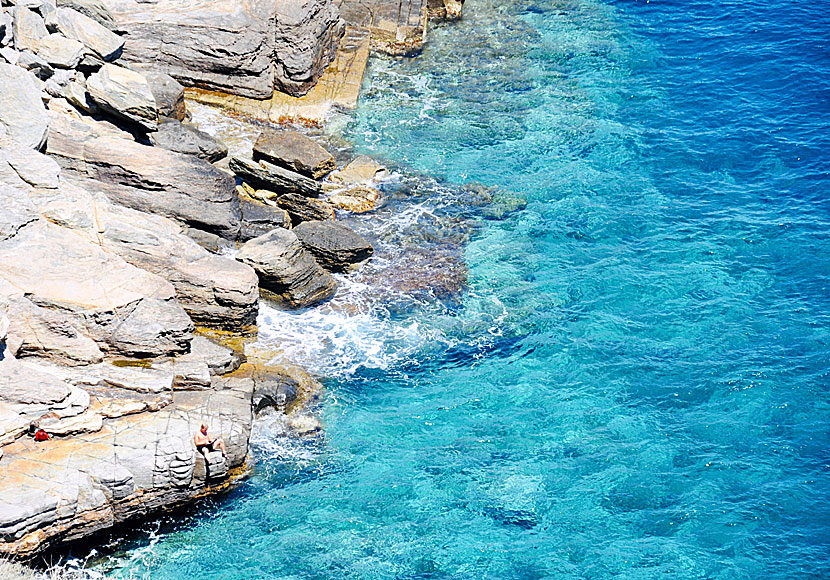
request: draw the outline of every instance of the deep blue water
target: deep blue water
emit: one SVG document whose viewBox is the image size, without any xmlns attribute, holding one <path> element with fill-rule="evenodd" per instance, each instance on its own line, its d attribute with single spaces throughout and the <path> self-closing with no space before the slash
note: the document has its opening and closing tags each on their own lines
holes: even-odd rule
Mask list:
<svg viewBox="0 0 830 580">
<path fill-rule="evenodd" d="M 260 319 L 263 340 L 279 343 L 326 379 L 325 440 L 313 445 L 286 440 L 264 426 L 256 438 L 257 474 L 229 498 L 204 505 L 193 514 L 126 538 L 106 563 L 113 577 L 146 576 L 155 579 L 653 579 L 830 578 L 830 5 L 824 2 L 538 1 L 467 0 L 463 22 L 436 27 L 423 54 L 415 59 L 375 58 L 368 69 L 360 109 L 332 122 L 359 153 L 374 154 L 399 172 L 387 185 L 388 210 L 355 222 L 379 247 L 376 277 L 414 246 L 445 254 L 468 275 L 462 298 L 403 290 L 393 298 L 376 290 L 355 307 L 291 315 L 266 309 Z M 474 182 L 528 200 L 525 208 L 495 219 L 462 188 Z M 292 331 L 311 338 L 312 346 L 291 343 Z"/>
</svg>

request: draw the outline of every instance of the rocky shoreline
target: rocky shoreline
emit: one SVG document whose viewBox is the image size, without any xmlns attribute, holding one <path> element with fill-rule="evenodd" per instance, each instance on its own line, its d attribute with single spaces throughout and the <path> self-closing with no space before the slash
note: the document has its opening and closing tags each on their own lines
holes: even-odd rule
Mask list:
<svg viewBox="0 0 830 580">
<path fill-rule="evenodd" d="M 248 442 L 257 412 L 283 412 L 294 437 L 315 437 L 321 430 L 313 411 L 323 386 L 304 370 L 247 359 L 233 337 L 255 332 L 260 295 L 289 308 L 311 307 L 331 297 L 338 286 L 331 273 L 353 271 L 373 255 L 372 244 L 335 218 L 336 213 L 365 213 L 378 208 L 383 195 L 371 185 L 385 168 L 362 156 L 339 169 L 331 154 L 301 132 L 263 127 L 251 158 L 230 156 L 225 145 L 189 124 L 184 88 L 226 93 L 235 98 L 270 100 L 280 93 L 298 97 L 311 90 L 333 61 L 348 26 L 370 29 L 373 48 L 410 55 L 423 44 L 427 17 L 459 18 L 461 3 L 454 0 L 377 3 L 369 19 L 351 1 L 225 2 L 98 0 L 3 0 L 0 16 L 0 192 L 5 202 L 0 207 L 0 554 L 25 559 L 53 546 L 232 487 L 248 474 Z M 192 438 L 200 423 L 206 423 L 227 442 L 229 456 L 196 453 Z M 51 437 L 38 443 L 30 436 L 39 428 Z"/>
</svg>

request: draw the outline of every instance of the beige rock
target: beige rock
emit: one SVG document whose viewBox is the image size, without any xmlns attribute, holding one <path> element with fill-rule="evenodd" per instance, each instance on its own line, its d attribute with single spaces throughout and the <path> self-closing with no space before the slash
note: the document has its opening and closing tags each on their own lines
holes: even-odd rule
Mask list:
<svg viewBox="0 0 830 580">
<path fill-rule="evenodd" d="M 16 50 L 21 51 L 30 51 L 34 53 L 38 52 L 41 40 L 49 34 L 42 17 L 26 7 L 17 7 L 14 12 L 14 37 Z"/>
<path fill-rule="evenodd" d="M 79 41 L 67 38 L 60 34 L 51 34 L 40 39 L 37 50 L 37 54 L 53 67 L 67 69 L 71 69 L 76 67 L 82 58 L 85 49 L 83 44 Z"/>
<path fill-rule="evenodd" d="M 348 185 L 363 185 L 368 184 L 377 179 L 382 179 L 389 176 L 388 170 L 382 165 L 373 159 L 367 156 L 359 156 L 341 170 L 336 171 L 329 175 L 329 180 L 336 183 Z"/>
<path fill-rule="evenodd" d="M 107 63 L 96 73 L 90 76 L 86 83 L 87 91 L 94 102 L 103 110 L 128 121 L 138 124 L 149 131 L 155 131 L 158 126 L 158 112 L 156 102 L 147 79 L 140 73 L 112 64 Z"/>
<path fill-rule="evenodd" d="M 111 61 L 119 56 L 125 41 L 113 32 L 89 17 L 71 8 L 63 7 L 57 9 L 56 19 L 58 31 L 66 37 L 83 43 L 92 54 L 106 61 Z"/>
<path fill-rule="evenodd" d="M 27 147 L 39 149 L 45 144 L 48 127 L 48 118 L 41 97 L 41 92 L 38 79 L 30 72 L 16 66 L 0 63 L 0 137 L 6 136 Z"/>
<path fill-rule="evenodd" d="M 355 186 L 347 190 L 336 193 L 330 196 L 327 201 L 332 204 L 335 208 L 345 210 L 354 213 L 363 213 L 370 212 L 378 208 L 382 199 L 382 195 L 379 190 L 370 187 L 362 186 Z"/>
</svg>

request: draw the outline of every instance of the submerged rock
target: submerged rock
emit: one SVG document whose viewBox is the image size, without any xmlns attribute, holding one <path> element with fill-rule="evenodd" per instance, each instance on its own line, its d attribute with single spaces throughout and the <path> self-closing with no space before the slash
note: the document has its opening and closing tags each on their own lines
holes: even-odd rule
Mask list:
<svg viewBox="0 0 830 580">
<path fill-rule="evenodd" d="M 382 165 L 370 157 L 366 156 L 359 156 L 342 169 L 334 172 L 328 178 L 331 182 L 347 185 L 365 185 L 377 179 L 382 179 L 389 176 L 388 170 Z"/>
<path fill-rule="evenodd" d="M 278 228 L 262 236 L 253 239 L 243 245 L 236 259 L 254 268 L 259 276 L 261 287 L 271 292 L 286 304 L 292 307 L 297 308 L 313 305 L 332 296 L 336 289 L 336 283 L 328 272 L 323 269 L 305 249 L 293 231 Z"/>
<path fill-rule="evenodd" d="M 306 249 L 310 251 L 321 265 L 330 271 L 341 272 L 347 271 L 356 264 L 369 258 L 373 252 L 373 247 L 367 240 L 345 225 L 337 222 L 327 221 L 307 221 L 296 226 L 293 231 Z"/>
<path fill-rule="evenodd" d="M 172 119 L 163 119 L 158 126 L 158 130 L 150 135 L 150 140 L 155 146 L 177 152 L 196 156 L 209 162 L 215 162 L 227 156 L 228 148 L 222 143 L 208 134 Z"/>
<path fill-rule="evenodd" d="M 335 208 L 340 209 L 354 213 L 364 213 L 373 211 L 379 207 L 382 197 L 380 191 L 374 188 L 363 186 L 356 186 L 344 191 L 340 191 L 330 196 L 327 201 L 332 204 Z"/>
<path fill-rule="evenodd" d="M 308 137 L 296 131 L 290 130 L 277 131 L 273 130 L 266 130 L 261 133 L 254 145 L 254 161 L 264 160 L 287 169 L 314 179 L 319 179 L 336 168 L 335 158 L 325 149 Z"/>
</svg>

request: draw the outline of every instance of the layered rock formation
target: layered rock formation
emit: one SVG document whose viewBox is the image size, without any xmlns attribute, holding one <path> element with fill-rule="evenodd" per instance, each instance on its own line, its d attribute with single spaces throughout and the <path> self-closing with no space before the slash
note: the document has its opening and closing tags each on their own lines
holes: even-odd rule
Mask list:
<svg viewBox="0 0 830 580">
<path fill-rule="evenodd" d="M 333 57 L 344 27 L 334 3 L 326 0 L 233 0 L 227 1 L 175 0 L 144 2 L 133 0 L 106 0 L 119 25 L 126 33 L 123 57 L 129 61 L 151 64 L 155 70 L 170 74 L 185 85 L 260 99 L 270 98 L 275 88 L 296 95 L 304 94 L 315 82 Z"/>
</svg>

